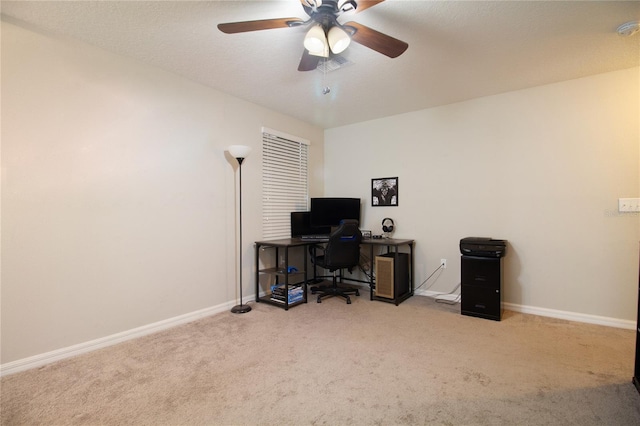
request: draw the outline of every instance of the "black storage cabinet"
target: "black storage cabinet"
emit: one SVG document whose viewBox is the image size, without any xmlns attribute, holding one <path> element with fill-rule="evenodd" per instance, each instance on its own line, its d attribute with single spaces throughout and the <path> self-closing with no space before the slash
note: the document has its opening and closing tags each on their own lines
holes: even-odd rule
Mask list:
<svg viewBox="0 0 640 426">
<path fill-rule="evenodd" d="M 506 241 L 486 238 L 476 238 L 471 237 L 461 240 L 460 245 L 462 255 L 461 262 L 461 314 L 498 321 L 501 321 L 502 309 L 503 257 L 506 249 Z"/>
</svg>

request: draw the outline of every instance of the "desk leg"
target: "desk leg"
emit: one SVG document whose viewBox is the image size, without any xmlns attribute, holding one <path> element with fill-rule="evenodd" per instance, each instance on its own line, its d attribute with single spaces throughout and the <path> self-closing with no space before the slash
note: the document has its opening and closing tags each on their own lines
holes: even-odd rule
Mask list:
<svg viewBox="0 0 640 426">
<path fill-rule="evenodd" d="M 303 293 L 303 297 L 304 303 L 307 303 L 307 290 L 308 272 L 307 255 L 307 248 L 303 247 L 304 268 L 304 272 Z"/>
<path fill-rule="evenodd" d="M 257 304 L 260 300 L 259 299 L 259 257 L 260 245 L 256 243 L 255 248 L 255 300 Z"/>
<path fill-rule="evenodd" d="M 373 248 L 373 244 L 369 244 L 370 252 L 370 267 L 369 276 L 370 298 L 371 302 L 373 299 L 373 295 L 375 286 L 374 277 L 374 264 L 375 264 L 373 255 L 374 251 Z"/>
<path fill-rule="evenodd" d="M 285 310 L 288 310 L 289 306 L 288 298 L 289 292 L 289 272 L 288 274 L 289 258 L 288 259 L 289 246 L 285 247 L 285 251 L 284 266 L 283 265 L 285 280 L 284 284 L 285 288 Z"/>
<path fill-rule="evenodd" d="M 317 266 L 315 262 L 315 261 L 312 260 L 313 266 L 313 283 L 314 285 L 317 284 Z M 315 260 L 317 253 L 317 249 L 316 245 L 313 245 L 312 248 L 313 253 L 312 254 L 312 255 Z"/>
<path fill-rule="evenodd" d="M 413 271 L 414 265 L 414 256 L 413 243 L 409 243 L 410 253 L 410 289 L 411 293 L 410 293 L 413 297 L 415 288 L 414 281 L 414 269 Z"/>
</svg>

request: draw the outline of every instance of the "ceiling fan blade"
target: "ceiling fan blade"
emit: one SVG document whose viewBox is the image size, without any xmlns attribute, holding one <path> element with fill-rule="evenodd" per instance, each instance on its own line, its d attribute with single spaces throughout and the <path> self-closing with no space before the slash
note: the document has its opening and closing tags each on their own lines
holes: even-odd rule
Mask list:
<svg viewBox="0 0 640 426">
<path fill-rule="evenodd" d="M 291 17 L 293 18 L 283 18 L 247 21 L 228 23 L 222 23 L 217 25 L 218 29 L 223 32 L 229 34 L 262 30 L 282 28 L 287 28 L 291 26 L 299 25 L 306 22 L 299 18 Z"/>
<path fill-rule="evenodd" d="M 395 58 L 401 55 L 408 47 L 407 43 L 387 35 L 355 22 L 349 22 L 343 25 L 349 30 L 355 31 L 351 36 L 351 40 L 383 54 L 391 58 Z"/>
<path fill-rule="evenodd" d="M 314 8 L 315 2 L 312 0 L 300 0 L 300 2 L 307 15 L 311 15 L 311 14 L 314 10 Z"/>
<path fill-rule="evenodd" d="M 385 1 L 386 0 L 356 0 L 357 8 L 356 7 L 356 12 L 361 12 L 367 9 Z"/>
<path fill-rule="evenodd" d="M 321 58 L 320 56 L 311 55 L 308 50 L 304 49 L 303 55 L 299 64 L 298 71 L 311 71 L 316 69 L 318 65 Z"/>
</svg>

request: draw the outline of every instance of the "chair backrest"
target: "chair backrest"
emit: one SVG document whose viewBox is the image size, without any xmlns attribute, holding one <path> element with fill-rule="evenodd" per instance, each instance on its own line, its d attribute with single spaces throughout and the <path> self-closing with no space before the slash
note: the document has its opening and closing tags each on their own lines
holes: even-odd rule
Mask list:
<svg viewBox="0 0 640 426">
<path fill-rule="evenodd" d="M 359 229 L 357 220 L 343 220 L 337 229 L 330 234 L 329 239 L 324 251 L 324 262 L 325 266 L 332 270 L 343 268 L 351 269 L 359 264 L 360 256 L 360 244 L 362 239 L 362 235 Z"/>
</svg>

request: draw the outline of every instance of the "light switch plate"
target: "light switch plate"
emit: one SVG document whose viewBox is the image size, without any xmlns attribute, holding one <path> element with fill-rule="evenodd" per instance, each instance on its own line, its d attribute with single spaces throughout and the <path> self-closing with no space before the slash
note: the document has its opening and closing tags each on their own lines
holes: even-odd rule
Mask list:
<svg viewBox="0 0 640 426">
<path fill-rule="evenodd" d="M 618 203 L 618 212 L 640 212 L 640 198 L 619 198 Z"/>
</svg>

